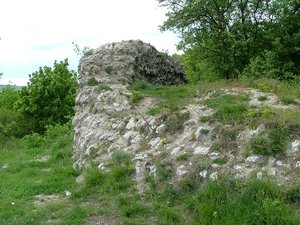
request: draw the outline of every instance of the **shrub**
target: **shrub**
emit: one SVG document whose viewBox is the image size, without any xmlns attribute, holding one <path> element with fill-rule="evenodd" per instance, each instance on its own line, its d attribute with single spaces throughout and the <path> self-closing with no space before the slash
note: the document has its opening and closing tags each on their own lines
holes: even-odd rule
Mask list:
<svg viewBox="0 0 300 225">
<path fill-rule="evenodd" d="M 30 75 L 30 82 L 27 86 L 22 88 L 19 101 L 17 103 L 17 107 L 23 116 L 32 122 L 34 127 L 34 132 L 41 133 L 45 131 L 47 125 L 63 124 L 69 121 L 70 117 L 74 115 L 74 110 L 76 89 L 77 85 L 76 80 L 76 72 L 68 69 L 68 61 L 67 59 L 58 63 L 55 60 L 53 68 L 47 67 L 42 68 Z"/>
<path fill-rule="evenodd" d="M 25 118 L 17 112 L 11 109 L 4 108 L 0 108 L 0 133 L 1 139 L 5 138 L 18 137 L 22 137 L 30 133 L 31 129 L 32 130 L 30 122 L 25 120 Z"/>
<path fill-rule="evenodd" d="M 8 86 L 0 91 L 0 107 L 3 108 L 10 109 L 12 110 L 14 106 L 15 102 L 17 102 L 19 99 L 19 91 L 15 89 L 12 87 Z"/>
</svg>

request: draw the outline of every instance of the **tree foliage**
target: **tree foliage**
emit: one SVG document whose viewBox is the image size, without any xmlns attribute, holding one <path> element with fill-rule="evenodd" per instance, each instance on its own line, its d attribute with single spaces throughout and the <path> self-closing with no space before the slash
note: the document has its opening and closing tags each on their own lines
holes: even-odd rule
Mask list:
<svg viewBox="0 0 300 225">
<path fill-rule="evenodd" d="M 74 112 L 75 96 L 77 83 L 76 82 L 76 72 L 68 69 L 68 59 L 60 62 L 54 62 L 54 67 L 52 68 L 46 66 L 28 76 L 30 81 L 26 87 L 23 87 L 20 93 L 20 99 L 17 103 L 17 107 L 22 114 L 30 121 L 33 123 L 35 133 L 36 132 L 43 132 L 48 125 L 63 124 L 69 121 Z"/>
<path fill-rule="evenodd" d="M 190 63 L 201 72 L 202 66 L 206 67 L 209 66 L 220 76 L 227 78 L 236 78 L 252 60 L 257 60 L 269 57 L 264 54 L 272 54 L 274 59 L 276 59 L 276 67 L 280 70 L 276 73 L 276 77 L 282 79 L 288 79 L 300 73 L 300 22 L 300 0 L 157 0 L 160 4 L 168 9 L 167 15 L 167 19 L 162 26 L 162 30 L 171 30 L 177 33 L 181 36 L 182 40 L 179 45 L 179 48 L 187 50 L 187 54 L 191 59 Z"/>
</svg>

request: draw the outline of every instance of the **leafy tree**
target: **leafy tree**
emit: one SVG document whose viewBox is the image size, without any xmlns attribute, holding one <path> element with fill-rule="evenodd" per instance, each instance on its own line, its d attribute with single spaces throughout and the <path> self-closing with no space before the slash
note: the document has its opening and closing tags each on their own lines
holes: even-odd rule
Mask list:
<svg viewBox="0 0 300 225">
<path fill-rule="evenodd" d="M 76 80 L 76 72 L 68 69 L 68 60 L 66 59 L 58 63 L 56 60 L 54 63 L 54 67 L 52 68 L 46 66 L 28 76 L 30 81 L 26 87 L 23 87 L 20 93 L 20 99 L 17 103 L 17 107 L 24 116 L 33 123 L 34 131 L 39 133 L 44 132 L 46 126 L 58 124 L 63 124 L 69 121 L 71 116 L 73 116 L 74 112 L 75 96 L 77 83 Z"/>
<path fill-rule="evenodd" d="M 258 56 L 265 59 L 265 52 L 273 52 L 278 63 L 278 68 L 282 68 L 277 76 L 284 79 L 287 70 L 291 74 L 299 74 L 300 40 L 299 22 L 300 18 L 300 0 L 158 0 L 159 4 L 168 9 L 167 15 L 167 19 L 161 27 L 162 30 L 171 30 L 177 33 L 181 36 L 182 40 L 179 45 L 180 49 L 188 50 L 189 58 L 188 62 L 190 66 L 194 64 L 195 69 L 204 73 L 208 65 L 219 76 L 226 78 L 235 78 L 244 70 L 245 66 L 249 64 L 250 60 Z"/>
</svg>

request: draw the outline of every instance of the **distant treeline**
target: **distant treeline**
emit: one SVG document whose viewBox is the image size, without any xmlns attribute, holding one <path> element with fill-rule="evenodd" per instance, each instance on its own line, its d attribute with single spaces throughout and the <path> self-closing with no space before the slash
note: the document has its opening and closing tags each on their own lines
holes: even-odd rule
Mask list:
<svg viewBox="0 0 300 225">
<path fill-rule="evenodd" d="M 21 90 L 22 86 L 12 85 L 0 85 L 0 90 L 4 89 L 8 87 L 9 87 L 13 88 L 17 90 Z"/>
</svg>

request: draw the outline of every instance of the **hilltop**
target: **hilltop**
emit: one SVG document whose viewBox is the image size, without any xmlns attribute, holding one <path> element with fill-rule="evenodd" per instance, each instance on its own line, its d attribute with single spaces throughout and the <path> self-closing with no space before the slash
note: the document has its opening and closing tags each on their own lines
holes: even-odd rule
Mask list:
<svg viewBox="0 0 300 225">
<path fill-rule="evenodd" d="M 181 64 L 166 54 L 159 52 L 153 47 L 140 41 L 126 41 L 119 43 L 111 43 L 86 52 L 79 65 L 78 87 L 75 106 L 76 114 L 72 121 L 62 125 L 46 125 L 42 133 L 32 133 L 22 137 L 8 135 L 20 132 L 18 123 L 25 129 L 29 122 L 17 123 L 23 117 L 15 111 L 2 108 L 1 121 L 5 125 L 0 127 L 1 134 L 0 151 L 0 224 L 11 225 L 21 224 L 30 225 L 51 224 L 94 225 L 98 224 L 113 225 L 121 224 L 178 225 L 262 224 L 275 225 L 300 225 L 300 132 L 300 86 L 276 80 L 263 79 L 203 81 L 195 84 L 188 83 Z M 44 94 L 50 94 L 44 86 L 35 85 L 42 95 L 38 103 L 43 102 Z M 15 93 L 13 91 L 4 96 L 10 101 Z M 61 88 L 52 94 L 60 93 Z"/>
</svg>

